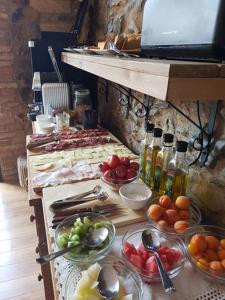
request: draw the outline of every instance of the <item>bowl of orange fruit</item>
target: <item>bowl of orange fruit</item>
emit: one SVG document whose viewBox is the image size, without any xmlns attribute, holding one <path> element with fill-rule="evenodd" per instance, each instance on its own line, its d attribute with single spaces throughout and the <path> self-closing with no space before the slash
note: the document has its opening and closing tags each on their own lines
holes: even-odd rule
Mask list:
<svg viewBox="0 0 225 300">
<path fill-rule="evenodd" d="M 201 225 L 199 226 L 195 226 L 189 229 L 187 234 L 185 236 L 186 254 L 193 267 L 207 279 L 220 284 L 225 284 L 225 229 L 219 227 L 207 225 Z"/>
<path fill-rule="evenodd" d="M 162 195 L 162 196 L 154 198 L 151 203 L 148 209 L 147 214 L 148 219 L 150 223 L 158 229 L 169 234 L 178 236 L 183 237 L 187 231 L 191 226 L 198 225 L 201 223 L 201 213 L 197 206 L 192 199 L 186 196 L 178 196 L 174 201 L 167 195 Z"/>
</svg>

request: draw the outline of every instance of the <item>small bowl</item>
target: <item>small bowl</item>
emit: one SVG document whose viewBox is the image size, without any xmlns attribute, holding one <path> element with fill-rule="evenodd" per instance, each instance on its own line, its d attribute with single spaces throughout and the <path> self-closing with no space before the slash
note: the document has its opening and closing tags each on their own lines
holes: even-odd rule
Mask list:
<svg viewBox="0 0 225 300">
<path fill-rule="evenodd" d="M 56 125 L 55 123 L 42 123 L 38 124 L 38 125 L 41 133 L 49 133 L 53 131 L 55 129 Z"/>
<path fill-rule="evenodd" d="M 179 252 L 180 254 L 179 260 L 175 263 L 172 266 L 167 272 L 169 277 L 172 278 L 178 275 L 184 265 L 185 259 L 185 254 L 182 240 L 178 237 L 176 238 L 161 232 L 152 225 L 147 225 L 144 227 L 140 228 L 135 231 L 127 231 L 122 240 L 122 254 L 125 262 L 128 266 L 133 268 L 142 278 L 145 283 L 160 282 L 161 280 L 159 273 L 147 271 L 143 265 L 141 269 L 137 268 L 130 260 L 125 253 L 125 248 L 126 250 L 125 243 L 128 242 L 134 245 L 136 249 L 142 244 L 142 232 L 147 229 L 151 231 L 154 242 L 159 242 L 161 246 L 171 248 Z"/>
<path fill-rule="evenodd" d="M 72 216 L 67 218 L 58 225 L 55 231 L 55 235 L 54 239 L 58 250 L 63 249 L 60 245 L 59 237 L 63 234 L 69 235 L 74 224 L 79 218 L 83 221 L 86 216 L 93 223 L 98 223 L 96 222 L 104 223 L 109 230 L 109 234 L 107 240 L 102 245 L 95 248 L 88 248 L 87 246 L 83 247 L 77 248 L 65 254 L 64 257 L 65 258 L 72 261 L 77 263 L 81 262 L 86 263 L 93 263 L 105 257 L 110 251 L 112 247 L 112 244 L 114 240 L 116 232 L 115 227 L 106 217 L 100 214 L 91 212 L 89 213 L 84 213 L 76 214 Z M 68 246 L 67 244 L 64 248 Z"/>
<path fill-rule="evenodd" d="M 102 175 L 101 173 L 101 177 L 100 177 L 103 183 L 107 186 L 112 190 L 118 193 L 120 188 L 124 185 L 132 182 L 138 179 L 138 175 L 132 178 L 128 179 L 110 179 L 110 180 L 105 178 L 103 173 Z"/>
<path fill-rule="evenodd" d="M 189 198 L 191 200 L 190 211 L 191 214 L 190 217 L 187 221 L 189 221 L 190 225 L 190 227 L 189 228 L 193 226 L 198 225 L 201 223 L 202 217 L 201 213 L 198 207 L 194 202 L 194 201 Z M 178 236 L 182 238 L 184 238 L 186 232 L 182 233 L 180 233 L 176 232 L 172 226 L 160 226 L 157 222 L 153 220 L 147 215 L 148 220 L 150 224 L 151 224 L 156 228 L 161 231 L 171 235 Z M 159 197 L 156 197 L 150 201 L 150 205 L 154 204 L 158 204 Z M 187 230 L 188 232 L 188 227 Z"/>
<path fill-rule="evenodd" d="M 128 294 L 132 294 L 132 300 L 141 300 L 143 296 L 143 285 L 140 276 L 135 272 L 127 266 L 126 266 L 122 260 L 112 256 L 106 256 L 108 257 L 98 262 L 101 267 L 106 266 L 113 267 L 117 274 L 119 278 L 120 283 L 125 290 Z M 78 283 L 81 278 L 81 272 L 88 269 L 90 265 L 84 264 L 78 266 L 76 264 L 69 274 L 66 280 L 65 291 L 65 300 L 73 299 L 74 294 Z"/>
<path fill-rule="evenodd" d="M 152 191 L 148 188 L 146 184 L 142 182 L 131 182 L 133 183 L 126 184 L 122 186 L 119 190 L 120 197 L 121 197 L 125 205 L 130 208 L 134 210 L 138 210 L 143 208 L 144 207 L 145 207 L 148 202 L 148 201 L 152 195 Z"/>
<path fill-rule="evenodd" d="M 48 123 L 51 122 L 52 119 L 50 115 L 45 114 L 41 114 L 36 116 L 36 121 L 40 124 Z"/>
<path fill-rule="evenodd" d="M 204 236 L 210 235 L 214 236 L 220 240 L 225 238 L 225 229 L 215 226 L 205 225 L 201 225 L 199 226 L 194 226 L 188 230 L 188 232 L 185 236 L 185 243 L 186 255 L 191 264 L 195 270 L 201 274 L 204 278 L 215 283 L 225 285 L 225 267 L 223 271 L 224 272 L 220 272 L 212 270 L 206 265 L 204 265 L 199 262 L 200 256 L 202 256 L 202 254 L 198 253 L 195 257 L 191 254 L 188 248 L 188 246 L 191 240 L 192 236 L 196 234 L 200 234 Z M 203 255 L 204 257 L 204 252 Z"/>
</svg>

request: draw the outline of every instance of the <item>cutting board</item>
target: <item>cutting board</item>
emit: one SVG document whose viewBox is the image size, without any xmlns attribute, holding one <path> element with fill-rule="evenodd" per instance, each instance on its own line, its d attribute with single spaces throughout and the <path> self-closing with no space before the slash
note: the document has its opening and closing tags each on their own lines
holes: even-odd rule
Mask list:
<svg viewBox="0 0 225 300">
<path fill-rule="evenodd" d="M 43 203 L 44 211 L 47 223 L 49 228 L 51 227 L 53 214 L 49 209 L 50 204 L 54 201 L 62 199 L 66 197 L 70 197 L 75 195 L 92 189 L 97 185 L 102 185 L 102 191 L 106 191 L 109 195 L 109 198 L 103 203 L 105 204 L 109 204 L 113 203 L 118 204 L 123 208 L 124 214 L 119 215 L 115 215 L 109 218 L 113 223 L 116 227 L 120 227 L 131 224 L 143 221 L 146 219 L 146 212 L 148 205 L 145 209 L 139 210 L 132 210 L 124 205 L 118 193 L 115 192 L 105 185 L 103 183 L 100 179 L 95 179 L 97 180 L 92 180 L 71 184 L 62 185 L 62 186 L 43 188 Z M 90 203 L 81 204 L 76 208 L 86 207 L 90 207 Z M 54 230 L 49 229 L 49 232 L 51 236 L 54 234 Z M 95 200 L 95 204 L 102 204 L 99 200 Z"/>
</svg>

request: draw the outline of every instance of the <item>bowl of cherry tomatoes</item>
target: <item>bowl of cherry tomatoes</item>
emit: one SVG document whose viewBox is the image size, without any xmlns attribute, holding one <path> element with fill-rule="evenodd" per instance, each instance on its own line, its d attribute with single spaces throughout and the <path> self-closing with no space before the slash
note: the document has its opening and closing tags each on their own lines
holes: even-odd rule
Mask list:
<svg viewBox="0 0 225 300">
<path fill-rule="evenodd" d="M 216 226 L 204 225 L 200 225 L 198 226 L 194 226 L 188 230 L 188 232 L 185 236 L 185 242 L 187 257 L 190 262 L 195 270 L 199 272 L 204 278 L 216 283 L 225 285 L 225 229 Z"/>
<path fill-rule="evenodd" d="M 132 161 L 127 157 L 120 157 L 116 155 L 111 155 L 108 159 L 108 161 L 101 164 L 99 166 L 101 173 L 101 179 L 105 185 L 106 184 L 112 191 L 119 192 L 119 190 L 122 185 L 130 183 L 138 179 L 138 175 L 139 165 L 136 161 Z"/>
</svg>

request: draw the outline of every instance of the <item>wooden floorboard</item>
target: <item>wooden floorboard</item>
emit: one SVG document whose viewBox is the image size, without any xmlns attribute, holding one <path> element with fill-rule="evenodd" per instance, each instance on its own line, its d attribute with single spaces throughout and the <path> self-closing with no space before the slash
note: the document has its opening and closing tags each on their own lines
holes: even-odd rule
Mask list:
<svg viewBox="0 0 225 300">
<path fill-rule="evenodd" d="M 40 272 L 40 266 L 36 264 L 35 259 L 37 255 L 35 251 L 37 244 L 37 240 L 35 223 L 30 223 L 29 216 L 34 212 L 29 206 L 27 198 L 27 192 L 16 184 L 12 184 L 0 183 L 0 300 L 45 300 L 43 283 L 38 281 L 37 277 Z"/>
</svg>

